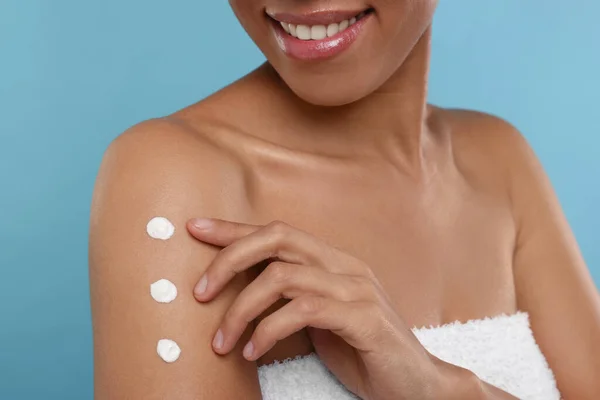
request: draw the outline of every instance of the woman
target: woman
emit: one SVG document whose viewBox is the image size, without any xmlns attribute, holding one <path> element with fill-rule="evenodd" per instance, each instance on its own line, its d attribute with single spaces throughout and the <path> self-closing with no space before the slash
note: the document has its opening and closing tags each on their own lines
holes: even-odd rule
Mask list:
<svg viewBox="0 0 600 400">
<path fill-rule="evenodd" d="M 344 389 L 329 397 L 379 399 L 558 398 L 557 388 L 565 399 L 593 399 L 600 395 L 600 300 L 546 175 L 522 136 L 505 121 L 483 113 L 439 108 L 426 104 L 432 18 L 438 1 L 416 0 L 330 1 L 230 0 L 236 15 L 269 62 L 211 97 L 166 117 L 143 122 L 120 136 L 108 149 L 98 179 L 92 208 L 90 270 L 95 346 L 95 390 L 97 399 L 234 399 L 279 398 L 326 398 L 340 382 Z M 179 295 L 171 304 L 157 304 L 148 295 L 149 285 L 163 277 L 175 283 Z M 168 241 L 153 240 L 143 231 L 149 219 L 161 215 L 171 220 L 176 232 Z M 160 338 L 174 339 L 182 351 L 176 362 L 164 363 L 155 352 Z M 323 364 L 336 378 L 315 381 L 303 389 L 290 382 L 310 377 Z M 314 353 L 318 355 L 276 365 L 273 361 Z M 471 369 L 443 353 L 473 361 Z M 473 351 L 475 341 L 488 344 L 487 351 Z M 460 332 L 452 341 L 439 337 L 453 330 Z M 440 326 L 457 321 L 452 327 L 416 330 L 424 326 Z M 535 340 L 528 343 L 529 319 Z M 293 369 L 294 365 L 308 365 L 315 370 Z M 485 380 L 485 367 L 494 370 Z"/>
</svg>

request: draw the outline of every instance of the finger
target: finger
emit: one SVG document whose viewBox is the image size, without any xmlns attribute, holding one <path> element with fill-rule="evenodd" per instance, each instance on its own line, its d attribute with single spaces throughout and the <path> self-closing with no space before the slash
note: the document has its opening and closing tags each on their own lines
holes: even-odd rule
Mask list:
<svg viewBox="0 0 600 400">
<path fill-rule="evenodd" d="M 221 247 L 226 247 L 235 241 L 263 227 L 259 225 L 253 225 L 213 218 L 196 218 L 188 220 L 187 228 L 191 235 L 197 239 L 210 244 Z"/>
<path fill-rule="evenodd" d="M 225 354 L 232 350 L 250 322 L 257 318 L 282 298 L 293 299 L 302 295 L 314 295 L 331 298 L 345 302 L 363 300 L 375 300 L 375 290 L 365 279 L 352 276 L 336 274 L 314 267 L 306 267 L 280 262 L 273 262 L 253 281 L 240 293 L 225 315 L 220 327 L 222 337 L 221 348 L 215 349 L 218 353 Z"/>
<path fill-rule="evenodd" d="M 384 323 L 382 311 L 373 302 L 346 302 L 318 296 L 307 295 L 296 298 L 260 322 L 257 326 L 250 340 L 244 348 L 244 357 L 252 361 L 258 359 L 268 351 L 279 341 L 307 327 L 329 330 L 339 336 L 351 346 L 360 351 L 369 351 L 374 344 L 380 342 L 377 337 L 383 330 Z"/>
<path fill-rule="evenodd" d="M 352 274 L 362 268 L 356 268 L 360 263 L 351 257 L 328 245 L 324 242 L 307 233 L 291 227 L 283 222 L 275 222 L 251 233 L 234 242 L 219 252 L 208 267 L 204 275 L 199 282 L 194 291 L 197 299 L 203 301 L 211 300 L 235 275 L 245 271 L 264 260 L 273 259 L 300 265 L 311 265 L 329 270 L 330 272 Z"/>
<path fill-rule="evenodd" d="M 287 262 L 301 263 L 297 254 L 303 255 L 303 259 L 308 259 L 310 254 L 319 254 L 327 245 L 316 237 L 280 221 L 274 221 L 264 226 L 251 225 L 216 219 L 202 220 L 210 223 L 208 228 L 201 230 L 197 228 L 199 221 L 187 224 L 193 236 L 199 240 L 222 247 L 230 247 L 243 240 L 247 246 L 241 247 L 254 247 L 258 250 L 252 260 L 255 264 L 267 258 L 278 258 Z"/>
</svg>

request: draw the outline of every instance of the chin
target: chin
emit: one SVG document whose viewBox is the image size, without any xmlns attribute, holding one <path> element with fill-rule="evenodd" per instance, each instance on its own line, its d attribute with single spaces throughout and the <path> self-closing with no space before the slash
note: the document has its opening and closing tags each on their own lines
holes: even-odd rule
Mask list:
<svg viewBox="0 0 600 400">
<path fill-rule="evenodd" d="M 366 96 L 356 93 L 337 93 L 305 90 L 301 89 L 296 90 L 292 89 L 299 98 L 308 103 L 317 106 L 325 106 L 330 107 L 341 106 L 356 102 Z"/>
<path fill-rule="evenodd" d="M 371 89 L 367 87 L 361 82 L 356 80 L 340 79 L 340 75 L 323 75 L 318 78 L 307 77 L 303 79 L 298 79 L 298 77 L 282 78 L 285 83 L 299 98 L 308 103 L 317 106 L 341 106 L 356 102 L 368 96 L 376 88 Z"/>
</svg>

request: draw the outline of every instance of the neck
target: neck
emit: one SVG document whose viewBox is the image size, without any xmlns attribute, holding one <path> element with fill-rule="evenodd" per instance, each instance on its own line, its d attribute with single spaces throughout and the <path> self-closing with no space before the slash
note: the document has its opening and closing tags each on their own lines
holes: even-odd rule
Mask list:
<svg viewBox="0 0 600 400">
<path fill-rule="evenodd" d="M 281 116 L 281 122 L 289 126 L 290 120 L 294 122 L 295 128 L 301 135 L 304 149 L 339 156 L 371 156 L 384 157 L 394 163 L 413 169 L 422 168 L 423 154 L 428 132 L 426 121 L 428 116 L 427 93 L 430 54 L 431 28 L 428 28 L 399 69 L 376 91 L 363 99 L 347 105 L 335 107 L 319 107 L 302 102 L 295 96 L 288 96 L 295 102 L 292 117 L 285 111 Z"/>
</svg>

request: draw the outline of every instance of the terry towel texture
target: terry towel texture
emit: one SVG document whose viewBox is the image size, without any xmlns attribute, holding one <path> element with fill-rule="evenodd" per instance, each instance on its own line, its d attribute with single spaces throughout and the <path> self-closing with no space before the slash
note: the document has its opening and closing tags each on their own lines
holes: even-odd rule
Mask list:
<svg viewBox="0 0 600 400">
<path fill-rule="evenodd" d="M 413 329 L 414 333 L 427 350 L 442 360 L 468 369 L 477 374 L 479 378 L 504 390 L 523 400 L 559 400 L 560 396 L 552 373 L 532 334 L 527 313 L 518 313 L 513 315 L 470 321 L 466 323 L 452 323 L 441 327 Z M 260 367 L 259 376 L 263 400 L 348 400 L 357 398 L 347 391 L 326 368 L 314 353 L 308 356 Z"/>
</svg>

